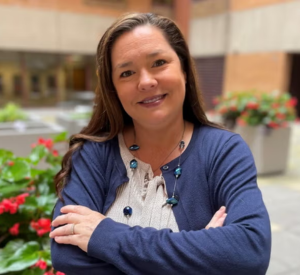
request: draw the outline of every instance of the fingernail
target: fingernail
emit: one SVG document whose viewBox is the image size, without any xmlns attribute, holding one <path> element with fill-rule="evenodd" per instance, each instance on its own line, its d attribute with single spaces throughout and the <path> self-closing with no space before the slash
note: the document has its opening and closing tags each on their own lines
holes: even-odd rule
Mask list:
<svg viewBox="0 0 300 275">
<path fill-rule="evenodd" d="M 224 210 L 225 210 L 225 208 L 227 207 L 223 206 L 219 209 Z"/>
</svg>

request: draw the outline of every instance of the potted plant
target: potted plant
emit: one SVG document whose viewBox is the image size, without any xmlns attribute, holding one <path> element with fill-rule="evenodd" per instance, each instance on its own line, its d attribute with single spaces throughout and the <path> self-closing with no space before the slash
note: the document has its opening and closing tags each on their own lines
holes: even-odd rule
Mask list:
<svg viewBox="0 0 300 275">
<path fill-rule="evenodd" d="M 266 93 L 254 91 L 229 93 L 215 99 L 215 111 L 220 115 L 225 126 L 234 131 L 240 134 L 249 146 L 253 154 L 256 163 L 258 174 L 278 173 L 286 171 L 289 148 L 291 129 L 289 123 L 296 120 L 296 112 L 295 107 L 297 103 L 297 99 L 292 97 L 287 93 L 281 93 L 276 92 L 270 93 Z"/>
<path fill-rule="evenodd" d="M 56 144 L 66 141 L 66 133 L 62 133 L 53 139 L 46 139 L 40 138 L 37 143 L 33 145 L 31 153 L 26 157 L 15 156 L 11 151 L 0 149 L 0 258 L 0 274 L 13 274 L 26 275 L 30 274 L 43 275 L 61 275 L 64 273 L 53 270 L 51 262 L 50 251 L 50 240 L 48 235 L 50 231 L 51 221 L 51 215 L 56 199 L 53 181 L 54 176 L 60 168 L 62 158 L 59 153 L 55 148 Z M 45 169 L 39 169 L 37 165 L 42 160 L 46 161 L 49 166 Z"/>
</svg>

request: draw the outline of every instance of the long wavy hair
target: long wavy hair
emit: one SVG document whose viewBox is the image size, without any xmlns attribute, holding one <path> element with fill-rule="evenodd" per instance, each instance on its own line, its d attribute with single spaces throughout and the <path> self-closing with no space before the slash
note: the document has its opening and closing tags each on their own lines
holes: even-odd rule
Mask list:
<svg viewBox="0 0 300 275">
<path fill-rule="evenodd" d="M 191 58 L 187 44 L 179 28 L 171 19 L 151 13 L 130 13 L 122 16 L 108 28 L 102 37 L 98 45 L 96 59 L 98 81 L 95 93 L 95 104 L 92 116 L 87 126 L 78 134 L 73 135 L 70 140 L 69 149 L 65 155 L 62 162 L 62 167 L 55 178 L 55 183 L 57 194 L 61 199 L 61 192 L 67 181 L 68 176 L 71 171 L 71 158 L 74 151 L 81 147 L 86 140 L 97 142 L 102 142 L 116 137 L 123 129 L 124 125 L 129 125 L 133 123 L 131 118 L 125 111 L 121 104 L 114 87 L 112 77 L 111 51 L 116 40 L 123 34 L 131 31 L 138 26 L 149 25 L 153 26 L 159 29 L 178 56 L 183 70 L 186 74 L 186 94 L 183 106 L 183 113 L 184 119 L 193 123 L 199 123 L 219 128 L 223 127 L 208 120 L 205 114 L 202 96 L 197 80 L 197 76 L 193 60 Z"/>
</svg>

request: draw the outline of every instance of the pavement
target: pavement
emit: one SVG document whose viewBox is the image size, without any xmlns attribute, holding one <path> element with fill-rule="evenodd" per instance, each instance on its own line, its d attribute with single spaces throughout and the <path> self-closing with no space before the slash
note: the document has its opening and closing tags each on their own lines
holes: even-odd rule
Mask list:
<svg viewBox="0 0 300 275">
<path fill-rule="evenodd" d="M 279 175 L 264 176 L 258 177 L 258 185 L 262 192 L 264 200 L 270 216 L 272 232 L 272 248 L 270 265 L 266 275 L 300 275 L 300 188 L 300 124 L 292 124 L 292 130 L 291 143 L 289 155 L 288 167 L 286 173 Z M 64 110 L 60 109 L 42 109 L 38 110 L 27 110 L 37 115 L 47 122 L 55 122 L 55 114 Z"/>
<path fill-rule="evenodd" d="M 268 270 L 267 275 L 300 275 L 300 216 L 298 209 L 300 210 L 300 124 L 293 124 L 292 129 L 291 145 L 290 147 L 288 169 L 284 175 L 277 175 L 265 177 L 258 177 L 258 184 L 262 192 L 264 200 L 270 216 L 272 232 L 272 248 L 270 265 Z"/>
</svg>

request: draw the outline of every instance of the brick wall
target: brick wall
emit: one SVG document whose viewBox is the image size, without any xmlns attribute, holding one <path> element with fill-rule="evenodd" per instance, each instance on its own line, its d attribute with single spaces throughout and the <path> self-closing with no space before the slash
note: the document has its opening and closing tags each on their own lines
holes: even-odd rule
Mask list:
<svg viewBox="0 0 300 275">
<path fill-rule="evenodd" d="M 233 11 L 238 11 L 243 10 L 256 8 L 264 6 L 269 5 L 284 3 L 295 1 L 298 1 L 296 0 L 229 0 L 230 2 L 230 9 Z"/>
<path fill-rule="evenodd" d="M 282 92 L 287 91 L 289 83 L 290 67 L 290 62 L 288 54 L 281 52 L 275 52 L 271 53 L 263 53 L 241 54 L 236 54 L 226 55 L 225 75 L 224 92 L 233 91 L 238 91 L 254 89 L 262 91 L 270 92 L 274 90 L 278 90 Z"/>
</svg>

